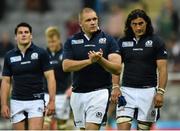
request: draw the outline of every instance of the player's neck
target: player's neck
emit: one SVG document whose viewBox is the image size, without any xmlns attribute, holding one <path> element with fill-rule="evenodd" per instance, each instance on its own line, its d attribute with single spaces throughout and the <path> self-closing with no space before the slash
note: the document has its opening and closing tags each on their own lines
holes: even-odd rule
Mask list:
<svg viewBox="0 0 180 131">
<path fill-rule="evenodd" d="M 31 43 L 31 42 L 27 44 L 18 44 L 18 47 L 21 52 L 25 53 L 28 48 L 30 47 Z"/>
<path fill-rule="evenodd" d="M 85 33 L 84 32 L 84 36 L 89 40 L 91 39 L 92 35 L 93 34 Z"/>
<path fill-rule="evenodd" d="M 48 49 L 51 53 L 55 53 L 59 51 L 59 49 L 60 51 L 62 47 L 60 45 L 55 48 L 57 49 L 52 49 L 48 48 Z"/>
</svg>

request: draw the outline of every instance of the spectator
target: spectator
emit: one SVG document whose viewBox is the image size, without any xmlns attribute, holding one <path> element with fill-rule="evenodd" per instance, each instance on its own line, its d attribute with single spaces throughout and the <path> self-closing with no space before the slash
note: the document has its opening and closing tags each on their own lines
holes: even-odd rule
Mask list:
<svg viewBox="0 0 180 131">
<path fill-rule="evenodd" d="M 163 6 L 161 11 L 158 17 L 157 24 L 158 25 L 157 28 L 158 32 L 163 38 L 167 40 L 174 35 L 176 37 L 177 37 L 179 30 L 179 21 L 178 12 L 174 9 L 173 2 L 172 0 L 166 0 L 166 2 Z"/>
<path fill-rule="evenodd" d="M 27 10 L 29 11 L 33 11 L 43 13 L 50 10 L 51 8 L 48 0 L 26 0 L 26 5 L 25 5 Z"/>
<path fill-rule="evenodd" d="M 124 21 L 124 12 L 123 10 L 120 6 L 116 5 L 112 5 L 111 7 L 111 11 L 108 18 L 107 27 L 106 29 L 109 34 L 113 36 L 116 40 L 123 35 L 123 29 L 124 23 L 123 25 Z"/>
<path fill-rule="evenodd" d="M 73 14 L 70 18 L 66 23 L 67 32 L 67 36 L 70 37 L 72 35 L 76 33 L 80 30 L 80 28 L 77 15 Z"/>
<path fill-rule="evenodd" d="M 1 0 L 0 5 L 0 20 L 2 20 L 4 16 L 6 8 L 6 0 Z"/>
<path fill-rule="evenodd" d="M 101 10 L 101 7 L 100 0 L 82 0 L 82 4 L 83 2 L 82 8 L 87 7 L 91 8 L 96 11 L 97 14 L 99 14 Z"/>
<path fill-rule="evenodd" d="M 9 34 L 6 32 L 5 31 L 2 35 L 0 42 L 0 57 L 3 58 L 5 56 L 6 52 L 7 52 L 15 47 L 14 46 L 14 45 L 11 41 L 9 37 Z"/>
</svg>

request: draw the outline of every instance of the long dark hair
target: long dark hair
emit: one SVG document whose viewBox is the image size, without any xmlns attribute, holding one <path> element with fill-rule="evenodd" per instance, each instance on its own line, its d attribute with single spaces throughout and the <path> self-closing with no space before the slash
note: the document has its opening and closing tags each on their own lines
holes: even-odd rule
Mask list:
<svg viewBox="0 0 180 131">
<path fill-rule="evenodd" d="M 131 21 L 137 18 L 143 18 L 147 23 L 146 31 L 144 35 L 146 36 L 148 35 L 152 35 L 154 31 L 153 26 L 152 28 L 152 23 L 150 17 L 145 13 L 146 12 L 140 9 L 136 9 L 132 11 L 128 16 L 125 24 L 125 28 L 124 32 L 126 37 L 134 37 L 134 33 L 131 27 Z"/>
</svg>

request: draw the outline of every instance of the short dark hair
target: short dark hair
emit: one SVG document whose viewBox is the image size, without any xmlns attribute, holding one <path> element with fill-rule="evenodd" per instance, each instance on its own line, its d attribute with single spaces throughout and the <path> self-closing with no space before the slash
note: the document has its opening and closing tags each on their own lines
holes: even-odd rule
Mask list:
<svg viewBox="0 0 180 131">
<path fill-rule="evenodd" d="M 146 31 L 144 35 L 152 35 L 154 31 L 153 26 L 152 28 L 152 23 L 150 18 L 146 13 L 146 12 L 140 9 L 136 9 L 132 11 L 128 16 L 125 24 L 125 28 L 124 32 L 126 37 L 134 37 L 134 33 L 131 27 L 131 21 L 137 18 L 143 18 L 147 23 Z"/>
<path fill-rule="evenodd" d="M 17 32 L 17 31 L 19 27 L 25 27 L 29 28 L 30 33 L 32 33 L 32 28 L 28 23 L 22 22 L 23 23 L 19 23 L 16 27 L 15 30 L 14 34 L 15 33 L 16 36 Z"/>
</svg>

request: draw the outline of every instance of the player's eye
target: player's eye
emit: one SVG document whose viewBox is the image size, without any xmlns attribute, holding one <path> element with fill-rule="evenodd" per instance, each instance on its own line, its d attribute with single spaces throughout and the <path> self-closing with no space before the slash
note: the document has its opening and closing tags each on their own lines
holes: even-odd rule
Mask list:
<svg viewBox="0 0 180 131">
<path fill-rule="evenodd" d="M 27 34 L 30 32 L 28 31 L 23 32 L 26 34 Z"/>
<path fill-rule="evenodd" d="M 93 21 L 96 21 L 97 19 L 98 18 L 93 18 Z"/>
</svg>

